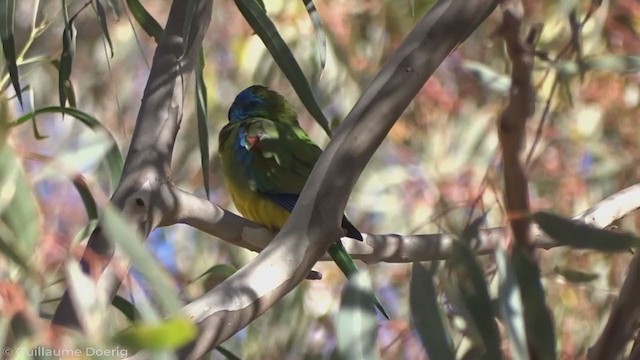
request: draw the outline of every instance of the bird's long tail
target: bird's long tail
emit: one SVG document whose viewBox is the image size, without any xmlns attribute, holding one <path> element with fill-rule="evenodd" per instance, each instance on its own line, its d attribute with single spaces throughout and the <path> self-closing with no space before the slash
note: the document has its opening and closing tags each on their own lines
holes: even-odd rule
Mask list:
<svg viewBox="0 0 640 360">
<path fill-rule="evenodd" d="M 359 271 L 356 265 L 353 260 L 344 247 L 341 241 L 337 241 L 329 247 L 328 252 L 331 257 L 348 279 L 354 274 Z M 387 313 L 376 296 L 372 293 L 374 305 L 386 319 L 390 319 Z"/>
</svg>

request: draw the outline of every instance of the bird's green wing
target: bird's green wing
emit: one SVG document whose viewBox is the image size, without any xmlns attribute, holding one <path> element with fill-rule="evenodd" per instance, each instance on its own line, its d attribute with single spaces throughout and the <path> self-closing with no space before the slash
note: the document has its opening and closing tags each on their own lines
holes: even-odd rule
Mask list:
<svg viewBox="0 0 640 360">
<path fill-rule="evenodd" d="M 322 151 L 299 126 L 293 124 L 277 122 L 261 118 L 253 118 L 244 122 L 236 133 L 236 158 L 249 178 L 250 186 L 253 190 L 261 193 L 288 211 L 292 211 L 298 198 L 311 171 Z M 353 260 L 339 240 L 329 248 L 328 253 L 346 276 L 350 277 L 358 270 Z M 361 233 L 343 217 L 343 226 L 350 232 L 346 235 L 362 241 Z M 373 299 L 375 305 L 386 318 L 389 317 L 375 295 Z"/>
<path fill-rule="evenodd" d="M 245 169 L 253 182 L 256 190 L 268 194 L 300 194 L 311 171 L 322 151 L 299 126 L 275 122 L 260 118 L 255 118 L 246 122 L 238 135 L 242 138 L 239 141 L 242 146 L 250 155 L 251 161 L 245 165 Z"/>
</svg>

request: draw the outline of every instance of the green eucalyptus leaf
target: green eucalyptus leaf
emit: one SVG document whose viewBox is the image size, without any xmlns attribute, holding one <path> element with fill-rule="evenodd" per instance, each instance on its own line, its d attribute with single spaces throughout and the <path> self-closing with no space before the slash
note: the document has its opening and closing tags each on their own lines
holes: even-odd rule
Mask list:
<svg viewBox="0 0 640 360">
<path fill-rule="evenodd" d="M 155 39 L 156 43 L 160 41 L 164 31 L 162 27 L 147 11 L 141 3 L 137 0 L 126 0 L 127 5 L 133 16 L 136 21 L 149 36 Z"/>
<path fill-rule="evenodd" d="M 113 189 L 119 182 L 122 172 L 124 162 L 114 137 L 96 118 L 80 110 L 73 108 L 60 107 L 56 106 L 51 107 L 42 108 L 22 116 L 15 121 L 8 124 L 9 127 L 13 127 L 35 118 L 35 116 L 46 113 L 57 113 L 69 115 L 77 119 L 93 130 L 100 130 L 105 132 L 112 142 L 113 144 L 106 154 L 105 160 L 109 169 L 111 184 Z"/>
<path fill-rule="evenodd" d="M 143 323 L 136 324 L 125 330 L 117 334 L 113 339 L 114 342 L 134 350 L 151 350 L 155 351 L 176 349 L 192 341 L 197 336 L 197 327 L 187 318 L 183 316 L 177 316 L 164 321 L 157 325 L 141 324 Z"/>
<path fill-rule="evenodd" d="M 343 292 L 341 305 L 337 318 L 336 330 L 337 334 L 339 359 L 376 359 L 380 358 L 377 343 L 377 327 L 376 314 L 372 289 L 371 280 L 366 272 L 359 271 L 350 277 L 344 292 Z"/>
<path fill-rule="evenodd" d="M 100 24 L 101 28 L 109 46 L 112 59 L 114 54 L 112 41 L 109 33 L 107 21 L 106 14 L 104 7 L 102 4 L 101 0 L 94 0 L 95 8 L 94 8 L 98 17 Z"/>
<path fill-rule="evenodd" d="M 544 232 L 560 244 L 581 249 L 589 249 L 608 252 L 622 252 L 640 246 L 640 238 L 627 233 L 614 232 L 593 227 L 577 221 L 546 212 L 537 212 L 532 215 L 533 219 Z"/>
<path fill-rule="evenodd" d="M 450 335 L 447 330 L 437 297 L 437 293 L 433 279 L 433 275 L 422 263 L 414 262 L 412 269 L 412 273 L 410 283 L 410 292 L 409 297 L 412 322 L 430 359 L 455 360 L 455 355 Z"/>
<path fill-rule="evenodd" d="M 273 58 L 289 81 L 304 105 L 317 122 L 325 131 L 330 137 L 331 133 L 329 123 L 313 95 L 311 88 L 303 72 L 290 49 L 277 31 L 276 27 L 256 0 L 234 0 L 238 8 L 246 20 L 263 42 Z"/>
<path fill-rule="evenodd" d="M 208 117 L 207 94 L 206 84 L 204 80 L 204 75 L 205 59 L 202 47 L 199 52 L 198 63 L 196 70 L 196 79 L 195 83 L 196 89 L 196 102 L 197 116 L 198 132 L 199 146 L 201 157 L 201 163 L 203 178 L 203 182 L 207 198 L 208 200 L 210 195 L 209 175 L 210 169 L 209 146 Z"/>
</svg>

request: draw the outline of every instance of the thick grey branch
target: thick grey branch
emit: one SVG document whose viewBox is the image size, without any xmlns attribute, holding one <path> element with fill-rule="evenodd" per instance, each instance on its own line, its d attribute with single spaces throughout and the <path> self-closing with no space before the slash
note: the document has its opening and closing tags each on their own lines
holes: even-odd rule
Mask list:
<svg viewBox="0 0 640 360">
<path fill-rule="evenodd" d="M 497 7 L 497 1 L 456 0 L 438 2 L 420 21 L 372 81 L 338 130 L 314 168 L 293 212 L 281 231 L 253 261 L 201 298 L 186 306 L 186 311 L 200 326 L 200 335 L 195 342 L 181 351 L 181 357 L 198 358 L 248 324 L 296 286 L 309 272 L 314 263 L 325 253 L 328 246 L 342 234 L 339 224 L 349 194 L 366 164 L 399 116 L 441 62 L 458 45 Z"/>
<path fill-rule="evenodd" d="M 212 0 L 196 0 L 195 2 L 179 1 L 173 2 L 163 37 L 159 44 L 155 54 L 129 149 L 120 182 L 110 201 L 136 224 L 145 237 L 168 216 L 174 212 L 175 200 L 169 190 L 169 173 L 173 148 L 182 117 L 185 80 L 194 68 L 197 52 L 210 22 L 212 7 Z M 90 237 L 83 259 L 84 264 L 91 267 L 91 273 L 99 276 L 109 263 L 114 251 L 112 244 L 107 241 L 98 227 Z M 68 293 L 65 292 L 51 323 L 68 327 L 79 327 L 79 322 Z M 112 272 L 105 272 L 110 279 L 100 279 L 112 298 L 120 283 L 118 279 L 113 278 Z M 190 3 L 194 5 L 195 11 L 192 15 L 188 13 Z M 182 34 L 186 28 L 190 30 L 189 34 Z M 184 27 L 185 23 L 191 23 L 190 27 Z"/>
</svg>

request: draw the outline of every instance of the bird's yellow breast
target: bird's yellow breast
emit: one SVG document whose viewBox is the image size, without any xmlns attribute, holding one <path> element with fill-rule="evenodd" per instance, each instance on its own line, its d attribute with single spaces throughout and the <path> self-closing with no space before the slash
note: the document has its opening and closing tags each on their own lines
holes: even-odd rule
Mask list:
<svg viewBox="0 0 640 360">
<path fill-rule="evenodd" d="M 275 231 L 281 229 L 291 213 L 280 206 L 264 195 L 251 189 L 249 180 L 243 169 L 233 160 L 234 152 L 229 141 L 221 151 L 222 171 L 226 186 L 231 197 L 238 211 L 245 217 L 270 229 Z"/>
</svg>

